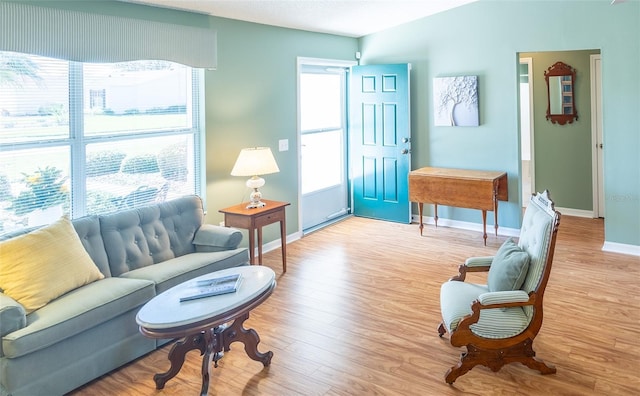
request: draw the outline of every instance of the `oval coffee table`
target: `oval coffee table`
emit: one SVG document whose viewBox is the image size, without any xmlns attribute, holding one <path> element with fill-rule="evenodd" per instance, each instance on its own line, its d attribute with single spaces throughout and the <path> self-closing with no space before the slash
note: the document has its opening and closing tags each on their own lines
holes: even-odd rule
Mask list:
<svg viewBox="0 0 640 396">
<path fill-rule="evenodd" d="M 247 355 L 252 359 L 263 363 L 264 367 L 268 367 L 274 352 L 259 353 L 257 349 L 260 338 L 254 329 L 244 329 L 243 324 L 249 317 L 249 312 L 268 298 L 272 293 L 276 285 L 274 270 L 263 266 L 244 266 L 217 271 L 180 284 L 158 295 L 144 305 L 138 313 L 136 319 L 142 334 L 151 338 L 161 339 L 180 338 L 172 347 L 168 357 L 172 365 L 167 372 L 156 374 L 154 378 L 157 389 L 162 389 L 167 381 L 174 377 L 181 369 L 187 352 L 196 349 L 203 355 L 202 368 L 202 384 L 201 395 L 207 395 L 209 384 L 209 362 L 213 359 L 215 368 L 224 351 L 229 351 L 231 343 L 238 341 L 243 343 Z M 236 292 L 181 302 L 180 298 L 199 280 L 209 279 L 237 273 L 241 274 L 241 282 Z M 225 325 L 233 320 L 231 325 Z"/>
</svg>

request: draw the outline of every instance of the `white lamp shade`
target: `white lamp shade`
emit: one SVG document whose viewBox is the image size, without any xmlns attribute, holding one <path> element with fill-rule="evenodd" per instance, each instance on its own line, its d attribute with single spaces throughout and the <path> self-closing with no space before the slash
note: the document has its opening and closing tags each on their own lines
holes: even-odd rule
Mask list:
<svg viewBox="0 0 640 396">
<path fill-rule="evenodd" d="M 254 148 L 246 148 L 242 149 L 231 172 L 231 176 L 254 176 L 280 172 L 274 157 L 269 147 L 256 147 Z"/>
</svg>

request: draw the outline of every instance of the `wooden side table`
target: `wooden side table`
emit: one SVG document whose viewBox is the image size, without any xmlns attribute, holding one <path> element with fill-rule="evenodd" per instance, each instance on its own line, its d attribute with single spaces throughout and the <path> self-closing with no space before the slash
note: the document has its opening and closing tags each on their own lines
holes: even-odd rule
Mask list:
<svg viewBox="0 0 640 396">
<path fill-rule="evenodd" d="M 291 203 L 262 199 L 266 206 L 259 208 L 254 208 L 246 209 L 247 203 L 243 203 L 219 210 L 224 216 L 224 222 L 226 227 L 234 227 L 247 229 L 249 232 L 249 255 L 251 264 L 256 264 L 256 259 L 254 254 L 255 246 L 255 232 L 257 229 L 258 241 L 258 264 L 262 265 L 262 227 L 276 222 L 280 222 L 282 256 L 283 272 L 286 272 L 286 229 L 285 208 Z"/>
</svg>

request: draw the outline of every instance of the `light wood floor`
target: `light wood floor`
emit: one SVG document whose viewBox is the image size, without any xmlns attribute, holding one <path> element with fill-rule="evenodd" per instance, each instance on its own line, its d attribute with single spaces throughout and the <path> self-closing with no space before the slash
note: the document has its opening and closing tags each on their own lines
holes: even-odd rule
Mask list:
<svg viewBox="0 0 640 396">
<path fill-rule="evenodd" d="M 264 262 L 277 272 L 278 285 L 273 295 L 252 313 L 246 324 L 260 333 L 259 351 L 274 351 L 271 367 L 266 368 L 247 357 L 240 344 L 234 344 L 216 368 L 211 368 L 210 395 L 616 395 L 640 394 L 640 258 L 632 256 L 602 252 L 603 221 L 564 216 L 561 222 L 553 268 L 545 297 L 545 321 L 534 345 L 537 356 L 557 367 L 557 374 L 545 376 L 514 363 L 496 373 L 478 366 L 449 386 L 443 380 L 444 372 L 457 362 L 460 351 L 438 336 L 440 284 L 456 273 L 457 265 L 470 255 L 492 255 L 506 238 L 490 235 L 485 248 L 480 233 L 427 225 L 423 238 L 419 236 L 417 225 L 405 225 L 358 218 L 352 218 L 306 236 L 288 246 L 288 272 L 282 276 L 280 249 L 267 253 Z M 181 372 L 160 391 L 155 389 L 152 375 L 169 369 L 166 346 L 75 391 L 73 395 L 197 395 L 201 385 L 200 373 L 201 359 L 197 352 L 191 352 Z M 481 275 L 471 273 L 466 280 L 485 283 Z"/>
</svg>

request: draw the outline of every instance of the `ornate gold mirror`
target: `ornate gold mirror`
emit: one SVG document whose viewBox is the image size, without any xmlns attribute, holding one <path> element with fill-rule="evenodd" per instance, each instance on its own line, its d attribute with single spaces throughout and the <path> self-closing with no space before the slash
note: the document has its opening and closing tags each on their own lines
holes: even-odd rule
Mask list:
<svg viewBox="0 0 640 396">
<path fill-rule="evenodd" d="M 562 62 L 557 62 L 544 73 L 548 91 L 548 104 L 546 118 L 553 123 L 557 123 L 561 125 L 572 122 L 578 119 L 575 103 L 574 91 L 576 72 L 574 68 Z"/>
</svg>

